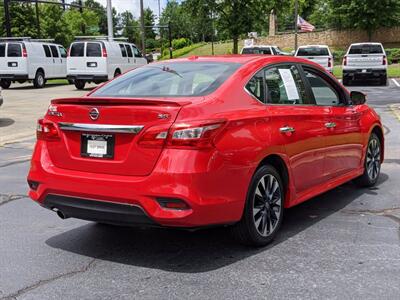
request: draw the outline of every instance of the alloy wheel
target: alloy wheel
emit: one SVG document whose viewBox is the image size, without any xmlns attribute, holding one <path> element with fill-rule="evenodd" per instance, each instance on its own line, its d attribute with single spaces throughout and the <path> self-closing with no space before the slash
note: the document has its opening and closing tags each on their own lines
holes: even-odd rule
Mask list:
<svg viewBox="0 0 400 300">
<path fill-rule="evenodd" d="M 375 180 L 379 174 L 380 168 L 380 146 L 377 140 L 375 139 L 371 139 L 368 146 L 367 152 L 366 163 L 366 167 L 368 174 L 368 175 L 371 180 Z"/>
<path fill-rule="evenodd" d="M 282 193 L 280 185 L 277 179 L 272 174 L 267 174 L 260 179 L 258 183 L 254 194 L 253 209 L 253 216 L 254 224 L 259 234 L 266 237 L 272 234 L 279 224 L 279 220 L 281 216 L 282 202 Z"/>
</svg>

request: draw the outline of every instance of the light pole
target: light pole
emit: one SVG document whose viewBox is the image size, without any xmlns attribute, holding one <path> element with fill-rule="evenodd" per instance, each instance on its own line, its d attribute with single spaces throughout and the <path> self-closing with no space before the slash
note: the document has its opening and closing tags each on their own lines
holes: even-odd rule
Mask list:
<svg viewBox="0 0 400 300">
<path fill-rule="evenodd" d="M 298 47 L 298 0 L 295 0 L 295 25 L 294 23 L 295 29 L 295 39 L 294 50 L 296 51 Z"/>
<path fill-rule="evenodd" d="M 107 8 L 106 6 L 107 12 L 107 20 L 108 38 L 109 40 L 113 40 L 113 22 L 112 9 L 112 5 L 111 0 L 107 0 Z"/>
<path fill-rule="evenodd" d="M 147 54 L 145 52 L 145 32 L 144 19 L 144 15 L 143 0 L 140 0 L 140 16 L 141 20 L 142 42 L 142 51 L 143 55 Z"/>
</svg>

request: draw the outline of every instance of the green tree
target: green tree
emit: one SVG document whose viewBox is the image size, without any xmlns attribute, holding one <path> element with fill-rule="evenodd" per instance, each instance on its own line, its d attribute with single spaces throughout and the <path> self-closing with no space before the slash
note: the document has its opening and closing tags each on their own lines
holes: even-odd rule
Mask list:
<svg viewBox="0 0 400 300">
<path fill-rule="evenodd" d="M 150 8 L 146 8 L 144 11 L 144 25 L 147 26 L 154 26 L 155 24 L 155 16 L 153 12 Z M 145 28 L 145 35 L 147 39 L 155 39 L 156 35 L 154 28 L 146 27 Z"/>
<path fill-rule="evenodd" d="M 19 3 L 11 2 L 10 9 L 11 26 L 11 30 L 12 36 L 17 37 L 30 36 L 28 37 L 37 38 L 38 36 L 38 32 L 36 28 L 36 22 L 34 5 L 27 3 Z"/>
<path fill-rule="evenodd" d="M 63 15 L 63 11 L 62 7 L 57 5 L 44 4 L 40 6 L 40 10 L 41 38 L 50 38 L 55 39 L 56 42 L 67 46 L 73 37 L 69 27 Z"/>
<path fill-rule="evenodd" d="M 337 28 L 355 28 L 365 30 L 368 34 L 370 41 L 372 37 L 372 35 L 379 27 L 390 27 L 400 24 L 400 0 L 384 0 L 376 1 L 354 0 L 349 1 L 339 0 L 328 0 L 329 7 L 328 8 L 328 21 L 331 26 Z"/>
<path fill-rule="evenodd" d="M 140 25 L 138 21 L 134 19 L 132 13 L 128 11 L 125 11 L 119 15 L 120 24 L 118 28 L 122 30 L 122 36 L 127 37 L 129 42 L 132 42 L 138 44 L 140 43 L 140 30 L 138 26 Z"/>
</svg>

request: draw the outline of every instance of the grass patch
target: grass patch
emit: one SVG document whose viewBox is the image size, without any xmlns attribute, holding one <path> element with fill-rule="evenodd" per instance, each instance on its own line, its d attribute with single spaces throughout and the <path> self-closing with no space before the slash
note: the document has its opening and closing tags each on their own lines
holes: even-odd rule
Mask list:
<svg viewBox="0 0 400 300">
<path fill-rule="evenodd" d="M 177 58 L 182 57 L 192 52 L 196 49 L 205 45 L 205 43 L 196 43 L 198 44 L 193 44 L 189 46 L 179 49 L 173 51 L 173 58 Z M 169 53 L 168 55 L 161 57 L 160 61 L 161 60 L 169 59 Z"/>
<path fill-rule="evenodd" d="M 393 65 L 389 65 L 388 68 L 387 74 L 389 78 L 400 78 L 400 64 L 391 64 Z M 341 79 L 342 77 L 342 66 L 334 66 L 334 68 L 333 73 L 336 78 Z"/>
<path fill-rule="evenodd" d="M 47 80 L 46 84 L 64 85 L 65 85 L 69 84 L 68 80 L 64 79 L 51 79 Z"/>
</svg>

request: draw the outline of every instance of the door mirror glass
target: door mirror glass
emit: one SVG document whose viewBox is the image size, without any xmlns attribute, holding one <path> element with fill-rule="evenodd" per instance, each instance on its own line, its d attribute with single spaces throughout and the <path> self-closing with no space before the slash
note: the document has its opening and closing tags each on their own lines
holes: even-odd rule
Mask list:
<svg viewBox="0 0 400 300">
<path fill-rule="evenodd" d="M 352 91 L 350 95 L 352 104 L 355 105 L 361 105 L 365 103 L 366 101 L 366 95 L 364 93 L 357 91 Z"/>
</svg>

